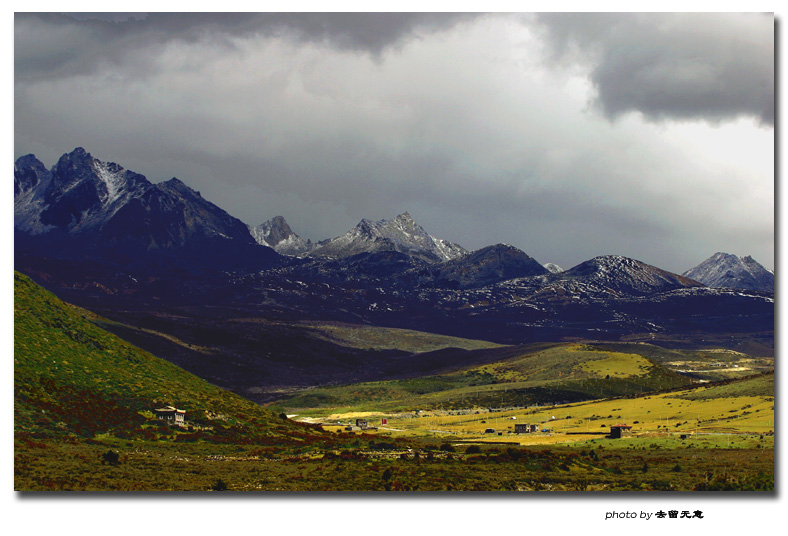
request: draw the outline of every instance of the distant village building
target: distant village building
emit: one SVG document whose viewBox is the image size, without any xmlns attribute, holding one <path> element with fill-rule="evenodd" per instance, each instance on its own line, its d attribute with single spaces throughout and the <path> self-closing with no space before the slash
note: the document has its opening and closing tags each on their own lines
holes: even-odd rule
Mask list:
<svg viewBox="0 0 788 536">
<path fill-rule="evenodd" d="M 533 433 L 538 431 L 538 424 L 514 424 L 514 433 Z"/>
<path fill-rule="evenodd" d="M 170 424 L 183 425 L 185 421 L 185 416 L 186 410 L 178 409 L 172 406 L 167 406 L 163 408 L 155 409 L 154 412 L 159 420 L 165 420 Z"/>
<path fill-rule="evenodd" d="M 620 438 L 624 436 L 630 435 L 631 433 L 632 426 L 621 424 L 617 425 L 611 425 L 610 429 L 610 433 L 609 438 Z"/>
<path fill-rule="evenodd" d="M 368 427 L 368 420 L 358 419 L 356 421 L 356 426 L 361 429 L 367 429 Z"/>
</svg>

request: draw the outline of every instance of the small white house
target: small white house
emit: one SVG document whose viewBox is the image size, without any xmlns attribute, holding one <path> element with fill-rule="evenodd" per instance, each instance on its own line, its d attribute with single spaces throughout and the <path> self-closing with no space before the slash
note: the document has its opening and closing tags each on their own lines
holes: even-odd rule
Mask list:
<svg viewBox="0 0 788 536">
<path fill-rule="evenodd" d="M 159 420 L 165 420 L 170 424 L 183 425 L 185 421 L 185 416 L 186 410 L 178 409 L 172 406 L 165 406 L 167 407 L 155 409 L 154 412 Z"/>
</svg>

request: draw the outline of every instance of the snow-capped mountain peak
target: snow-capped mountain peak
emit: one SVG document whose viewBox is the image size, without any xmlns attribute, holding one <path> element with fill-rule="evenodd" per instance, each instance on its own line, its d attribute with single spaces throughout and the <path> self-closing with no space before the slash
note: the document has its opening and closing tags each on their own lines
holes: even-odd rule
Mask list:
<svg viewBox="0 0 788 536">
<path fill-rule="evenodd" d="M 774 273 L 764 267 L 750 256 L 742 257 L 719 251 L 697 266 L 687 271 L 683 275 L 700 282 L 710 287 L 725 288 L 735 288 L 768 292 L 774 292 Z"/>
<path fill-rule="evenodd" d="M 431 262 L 442 262 L 465 255 L 468 251 L 456 244 L 431 236 L 412 218 L 407 211 L 392 219 L 375 221 L 364 218 L 352 229 L 343 235 L 333 239 L 322 241 L 308 254 L 311 256 L 341 258 L 364 252 L 397 251 Z"/>
<path fill-rule="evenodd" d="M 239 265 L 259 260 L 264 263 L 279 256 L 268 248 L 261 248 L 253 239 L 244 223 L 205 199 L 177 178 L 154 185 L 142 175 L 128 170 L 115 163 L 100 161 L 79 147 L 63 155 L 49 171 L 33 154 L 20 157 L 15 164 L 15 225 L 17 250 L 53 253 L 53 247 L 59 256 L 83 258 L 86 254 L 115 259 L 122 258 L 145 264 L 145 256 L 150 255 L 158 260 L 168 257 L 198 270 L 198 263 L 190 262 L 196 259 L 205 266 L 223 263 Z"/>
<path fill-rule="evenodd" d="M 30 234 L 40 234 L 54 228 L 64 228 L 71 232 L 83 232 L 97 229 L 133 198 L 140 196 L 152 185 L 144 176 L 129 171 L 114 163 L 105 163 L 94 158 L 83 149 L 78 147 L 70 153 L 64 154 L 52 169 L 48 170 L 32 155 L 21 156 L 15 164 L 15 227 Z"/>
</svg>

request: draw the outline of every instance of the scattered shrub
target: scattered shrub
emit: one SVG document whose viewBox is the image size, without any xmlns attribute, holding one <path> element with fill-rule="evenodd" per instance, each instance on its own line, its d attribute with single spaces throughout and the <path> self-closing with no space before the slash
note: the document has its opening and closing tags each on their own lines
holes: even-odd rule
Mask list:
<svg viewBox="0 0 788 536">
<path fill-rule="evenodd" d="M 109 450 L 101 456 L 102 460 L 102 464 L 109 464 L 113 466 L 116 466 L 120 464 L 119 459 L 119 453 Z"/>
<path fill-rule="evenodd" d="M 226 483 L 220 478 L 209 488 L 213 491 L 227 491 L 228 487 Z"/>
</svg>

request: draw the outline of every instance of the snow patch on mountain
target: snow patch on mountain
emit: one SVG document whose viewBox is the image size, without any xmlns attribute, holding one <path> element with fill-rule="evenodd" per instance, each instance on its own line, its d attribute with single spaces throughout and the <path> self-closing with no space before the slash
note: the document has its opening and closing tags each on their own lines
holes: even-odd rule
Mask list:
<svg viewBox="0 0 788 536">
<path fill-rule="evenodd" d="M 106 204 L 112 204 L 119 200 L 127 192 L 126 188 L 127 184 L 126 174 L 124 169 L 112 163 L 105 163 L 95 160 L 92 165 L 97 177 L 104 185 L 106 189 L 102 197 L 102 201 Z"/>
</svg>

